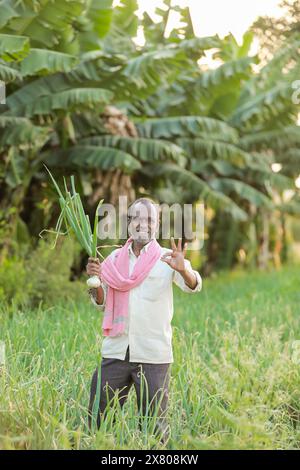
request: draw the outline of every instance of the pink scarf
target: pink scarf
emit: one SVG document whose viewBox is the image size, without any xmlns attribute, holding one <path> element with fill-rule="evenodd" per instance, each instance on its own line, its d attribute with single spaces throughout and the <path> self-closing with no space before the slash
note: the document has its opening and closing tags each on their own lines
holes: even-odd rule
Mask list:
<svg viewBox="0 0 300 470">
<path fill-rule="evenodd" d="M 142 282 L 161 255 L 161 249 L 156 239 L 150 240 L 148 249 L 140 254 L 134 266 L 133 273 L 129 276 L 129 257 L 128 248 L 130 243 L 132 243 L 132 237 L 129 237 L 124 246 L 117 251 L 114 261 L 108 258 L 101 263 L 101 277 L 108 286 L 106 302 L 102 327 L 104 336 L 119 336 L 125 331 L 125 322 L 128 315 L 129 290 L 137 286 Z"/>
</svg>

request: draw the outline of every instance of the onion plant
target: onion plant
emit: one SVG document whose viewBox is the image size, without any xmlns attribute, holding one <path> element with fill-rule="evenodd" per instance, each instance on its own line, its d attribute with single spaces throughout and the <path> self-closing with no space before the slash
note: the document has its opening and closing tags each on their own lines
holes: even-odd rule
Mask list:
<svg viewBox="0 0 300 470">
<path fill-rule="evenodd" d="M 97 244 L 98 211 L 104 200 L 105 199 L 100 200 L 97 206 L 94 218 L 94 222 L 93 231 L 92 229 L 89 217 L 85 212 L 83 206 L 80 196 L 75 187 L 74 175 L 70 176 L 71 184 L 71 192 L 68 188 L 64 177 L 65 196 L 62 192 L 53 176 L 48 168 L 44 165 L 48 172 L 51 178 L 59 197 L 59 202 L 61 210 L 54 232 L 57 234 L 54 245 L 56 245 L 57 238 L 59 234 L 73 233 L 83 249 L 84 249 L 89 256 L 95 258 L 99 255 L 102 259 L 104 258 L 98 249 Z M 92 276 L 87 281 L 88 287 L 99 287 L 101 284 L 100 280 L 98 276 Z M 64 221 L 67 232 L 63 233 L 60 230 Z"/>
</svg>

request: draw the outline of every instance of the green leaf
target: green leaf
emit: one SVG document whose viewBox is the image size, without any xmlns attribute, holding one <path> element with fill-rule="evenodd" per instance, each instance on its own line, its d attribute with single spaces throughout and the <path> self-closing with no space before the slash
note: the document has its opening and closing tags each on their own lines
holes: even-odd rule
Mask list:
<svg viewBox="0 0 300 470">
<path fill-rule="evenodd" d="M 19 71 L 11 67 L 9 67 L 0 63 L 0 80 L 5 81 L 3 82 L 7 83 L 11 82 L 17 79 L 21 80 L 22 79 L 22 75 L 19 72 Z"/>
<path fill-rule="evenodd" d="M 279 115 L 286 106 L 292 104 L 291 97 L 291 83 L 279 83 L 272 88 L 257 94 L 252 98 L 249 99 L 238 107 L 229 119 L 229 123 L 233 126 L 241 127 L 246 125 L 248 128 L 251 123 L 263 123 Z"/>
<path fill-rule="evenodd" d="M 70 111 L 80 107 L 81 110 L 83 107 L 93 109 L 97 105 L 107 103 L 111 101 L 113 94 L 108 90 L 97 88 L 72 88 L 74 89 L 66 90 L 61 92 L 55 93 L 40 97 L 38 100 L 31 101 L 27 103 L 23 111 L 25 115 L 29 117 L 41 114 L 41 115 L 48 114 L 57 110 Z M 11 105 L 10 97 L 7 97 L 7 104 L 12 110 Z M 20 112 L 17 108 L 14 112 Z"/>
<path fill-rule="evenodd" d="M 234 201 L 220 191 L 214 190 L 208 183 L 191 172 L 178 167 L 177 165 L 169 163 L 162 163 L 162 164 L 149 167 L 144 167 L 141 171 L 150 177 L 157 176 L 170 181 L 177 187 L 188 188 L 197 200 L 202 200 L 213 208 L 223 210 L 230 213 L 236 220 L 247 220 L 247 214 L 241 209 L 237 205 Z"/>
<path fill-rule="evenodd" d="M 260 191 L 253 187 L 247 184 L 242 181 L 235 180 L 231 178 L 216 178 L 209 181 L 209 185 L 215 190 L 230 195 L 228 194 L 234 193 L 242 199 L 246 199 L 257 207 L 264 206 L 269 208 L 273 208 L 273 204 L 271 200 L 264 194 Z"/>
<path fill-rule="evenodd" d="M 170 159 L 176 161 L 180 161 L 184 155 L 183 149 L 181 147 L 170 142 L 166 142 L 156 139 L 149 139 L 137 137 L 125 137 L 109 135 L 102 136 L 94 136 L 85 138 L 80 140 L 80 144 L 94 145 L 98 145 L 102 147 L 110 147 L 125 151 L 137 159 L 143 161 L 158 161 Z"/>
<path fill-rule="evenodd" d="M 223 121 L 207 117 L 193 116 L 177 116 L 179 117 L 155 118 L 148 119 L 143 122 L 137 122 L 135 123 L 140 136 L 148 138 L 160 138 L 171 139 L 175 137 L 201 136 L 205 137 L 207 133 L 218 134 L 220 140 L 232 142 L 236 142 L 238 138 L 238 135 L 236 130 L 228 125 Z"/>
<path fill-rule="evenodd" d="M 163 79 L 166 80 L 176 69 L 178 74 L 186 59 L 183 51 L 177 48 L 162 48 L 157 50 L 146 52 L 139 54 L 135 57 L 130 59 L 123 70 L 123 75 L 131 80 L 138 88 L 155 87 L 155 88 L 161 83 Z"/>
<path fill-rule="evenodd" d="M 14 9 L 19 16 L 15 18 L 12 17 L 6 27 L 7 30 L 16 34 L 21 34 L 29 38 L 35 45 L 54 49 L 59 43 L 68 38 L 70 42 L 74 40 L 75 32 L 73 28 L 73 23 L 80 18 L 86 8 L 86 3 L 82 0 L 60 0 L 56 1 L 30 2 L 25 1 L 19 2 L 14 2 Z"/>
<path fill-rule="evenodd" d="M 97 238 L 98 220 L 98 212 L 99 208 L 102 204 L 104 200 L 103 198 L 102 200 L 100 200 L 96 208 L 94 219 L 93 236 L 93 249 L 92 247 L 93 255 L 91 256 L 96 257 L 97 255 Z"/>
<path fill-rule="evenodd" d="M 41 74 L 46 74 L 58 72 L 68 72 L 74 67 L 78 60 L 76 57 L 65 53 L 43 49 L 31 48 L 29 53 L 25 59 L 21 63 L 21 72 L 23 76 L 27 76 Z"/>
<path fill-rule="evenodd" d="M 190 158 L 195 158 L 201 160 L 209 159 L 214 160 L 218 159 L 227 161 L 239 166 L 242 166 L 250 163 L 251 159 L 251 155 L 232 144 L 228 143 L 215 141 L 215 140 L 195 138 L 194 139 L 188 138 L 180 138 L 175 141 L 185 150 L 185 151 Z"/>
<path fill-rule="evenodd" d="M 212 70 L 210 70 L 202 74 L 200 78 L 196 82 L 197 86 L 204 88 L 208 88 L 222 86 L 224 85 L 224 80 L 230 79 L 234 77 L 244 78 L 248 78 L 250 70 L 250 66 L 254 61 L 254 57 L 244 57 L 237 60 L 229 61 Z"/>
<path fill-rule="evenodd" d="M 28 55 L 29 51 L 29 38 L 25 36 L 21 36 L 5 34 L 0 34 L 0 58 L 7 62 L 14 61 L 19 61 L 23 59 Z"/>
<path fill-rule="evenodd" d="M 282 128 L 277 128 L 268 130 L 264 130 L 248 133 L 243 136 L 240 140 L 240 146 L 245 149 L 249 150 L 253 150 L 257 149 L 261 150 L 266 149 L 282 150 L 288 148 L 292 145 L 296 144 L 300 145 L 300 126 L 295 125 Z"/>
<path fill-rule="evenodd" d="M 59 167 L 71 167 L 75 166 L 86 168 L 96 168 L 104 170 L 110 170 L 119 168 L 126 172 L 130 173 L 140 168 L 141 164 L 129 154 L 125 152 L 107 147 L 85 146 L 78 145 L 70 148 L 68 151 L 60 150 L 53 152 L 51 151 L 42 153 L 43 158 L 49 165 Z"/>
<path fill-rule="evenodd" d="M 52 129 L 48 127 L 36 126 L 32 124 L 29 120 L 25 120 L 25 118 L 22 122 L 20 117 L 14 124 L 13 121 L 5 121 L 8 123 L 0 134 L 0 145 L 4 147 L 20 145 L 27 144 L 32 147 L 41 147 L 48 139 L 49 135 L 52 131 Z M 0 118 L 0 127 L 1 129 L 1 118 L 5 118 L 2 115 Z M 2 122 L 4 125 L 4 120 Z"/>
<path fill-rule="evenodd" d="M 19 16 L 19 15 L 9 2 L 6 1 L 8 0 L 1 0 L 0 3 L 0 9 L 1 13 L 0 22 L 0 29 L 2 29 L 8 22 L 11 19 Z"/>
</svg>

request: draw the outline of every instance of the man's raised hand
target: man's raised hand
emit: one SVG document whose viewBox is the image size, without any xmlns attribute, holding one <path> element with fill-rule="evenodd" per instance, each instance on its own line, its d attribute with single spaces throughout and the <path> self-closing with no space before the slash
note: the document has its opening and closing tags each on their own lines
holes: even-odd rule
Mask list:
<svg viewBox="0 0 300 470">
<path fill-rule="evenodd" d="M 176 271 L 180 272 L 184 272 L 185 270 L 185 265 L 184 260 L 187 249 L 187 243 L 185 243 L 183 249 L 182 248 L 182 239 L 180 238 L 179 237 L 177 247 L 173 237 L 171 237 L 171 243 L 172 253 L 166 253 L 161 257 L 161 261 L 166 262 L 170 267 Z"/>
</svg>

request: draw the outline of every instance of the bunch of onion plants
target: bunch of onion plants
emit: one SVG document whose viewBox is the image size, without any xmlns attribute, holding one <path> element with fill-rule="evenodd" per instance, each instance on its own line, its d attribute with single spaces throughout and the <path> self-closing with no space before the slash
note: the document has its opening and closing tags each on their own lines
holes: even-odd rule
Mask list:
<svg viewBox="0 0 300 470">
<path fill-rule="evenodd" d="M 89 217 L 84 210 L 80 195 L 76 190 L 74 176 L 73 174 L 70 178 L 71 182 L 71 190 L 68 189 L 65 178 L 64 181 L 65 195 L 61 190 L 55 179 L 46 165 L 45 166 L 51 178 L 59 197 L 59 203 L 61 210 L 60 214 L 58 218 L 54 232 L 56 235 L 54 246 L 55 247 L 59 235 L 65 235 L 72 232 L 81 246 L 89 256 L 95 258 L 99 255 L 102 259 L 104 258 L 98 249 L 97 243 L 98 211 L 104 200 L 105 199 L 100 200 L 97 206 L 94 218 L 94 224 L 92 229 Z M 101 283 L 98 276 L 92 276 L 87 281 L 88 286 L 95 288 L 99 287 Z M 63 223 L 65 224 L 66 232 L 61 232 L 61 230 Z M 40 234 L 44 231 L 54 231 L 44 229 Z"/>
</svg>

